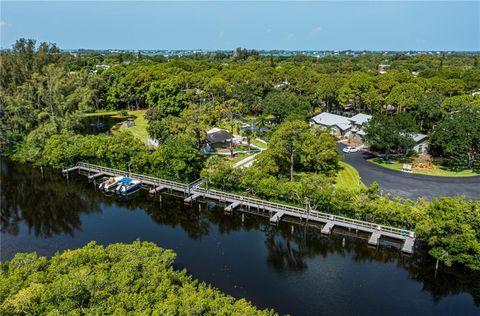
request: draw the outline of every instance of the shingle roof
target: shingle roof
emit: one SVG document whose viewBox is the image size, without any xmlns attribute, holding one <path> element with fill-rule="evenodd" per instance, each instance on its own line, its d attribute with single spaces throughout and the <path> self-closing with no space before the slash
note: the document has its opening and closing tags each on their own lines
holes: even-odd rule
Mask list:
<svg viewBox="0 0 480 316">
<path fill-rule="evenodd" d="M 326 126 L 332 126 L 337 125 L 340 129 L 345 130 L 349 129 L 351 127 L 351 123 L 349 119 L 346 117 L 338 115 L 325 112 L 323 112 L 311 118 L 311 120 L 317 124 L 320 124 Z"/>
<path fill-rule="evenodd" d="M 215 143 L 223 142 L 231 138 L 232 136 L 228 131 L 221 129 L 217 128 L 213 128 L 208 131 L 207 132 L 206 140 L 210 143 L 214 144 Z"/>
</svg>

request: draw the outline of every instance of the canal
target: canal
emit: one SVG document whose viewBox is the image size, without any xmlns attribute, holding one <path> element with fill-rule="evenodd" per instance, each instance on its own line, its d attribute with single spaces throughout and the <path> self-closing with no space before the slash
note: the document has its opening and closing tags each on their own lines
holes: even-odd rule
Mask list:
<svg viewBox="0 0 480 316">
<path fill-rule="evenodd" d="M 137 239 L 151 241 L 162 247 L 172 249 L 177 253 L 176 268 L 186 268 L 194 277 L 207 282 L 227 293 L 239 298 L 245 297 L 261 308 L 272 308 L 281 313 L 296 315 L 368 315 L 373 313 L 395 315 L 480 315 L 480 274 L 458 268 L 452 269 L 442 267 L 435 273 L 435 264 L 421 248 L 411 256 L 402 255 L 396 243 L 385 242 L 378 247 L 369 247 L 365 236 L 354 236 L 346 231 L 337 230 L 329 237 L 321 236 L 319 227 L 283 221 L 277 226 L 270 225 L 268 218 L 236 211 L 231 215 L 224 214 L 223 208 L 212 202 L 201 201 L 185 206 L 183 199 L 166 193 L 152 198 L 143 189 L 125 201 L 116 196 L 106 196 L 97 190 L 85 177 L 71 175 L 68 181 L 56 170 L 40 170 L 32 167 L 3 160 L 1 164 L 1 261 L 9 260 L 18 252 L 35 252 L 49 257 L 58 251 L 81 247 L 93 239 L 104 245 L 117 242 L 131 242 Z"/>
</svg>

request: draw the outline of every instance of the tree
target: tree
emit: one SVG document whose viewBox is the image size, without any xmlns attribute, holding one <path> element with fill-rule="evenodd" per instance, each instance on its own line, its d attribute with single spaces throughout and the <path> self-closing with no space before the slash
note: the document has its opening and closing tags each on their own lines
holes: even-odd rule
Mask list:
<svg viewBox="0 0 480 316">
<path fill-rule="evenodd" d="M 389 154 L 393 151 L 401 151 L 406 153 L 412 149 L 415 144 L 412 134 L 415 130 L 415 124 L 411 115 L 407 113 L 401 113 L 392 117 L 381 115 L 374 115 L 364 128 L 366 134 L 364 138 L 365 142 L 371 147 L 385 152 L 385 159 L 388 160 Z"/>
<path fill-rule="evenodd" d="M 0 263 L 0 315 L 35 314 L 86 314 L 90 315 L 109 314 L 129 314 L 208 315 L 226 314 L 231 315 L 274 315 L 273 311 L 260 311 L 243 299 L 237 300 L 204 283 L 195 280 L 184 270 L 180 271 L 173 268 L 176 255 L 173 251 L 160 248 L 153 243 L 136 241 L 130 244 L 113 244 L 103 247 L 93 241 L 81 248 L 58 253 L 50 258 L 40 257 L 35 253 L 17 254 L 11 261 Z"/>
<path fill-rule="evenodd" d="M 149 173 L 155 176 L 184 182 L 189 182 L 195 179 L 197 179 L 204 162 L 204 158 L 195 146 L 195 142 L 194 139 L 182 136 L 174 138 L 169 138 L 153 152 L 149 158 L 150 169 Z"/>
<path fill-rule="evenodd" d="M 220 105 L 216 107 L 216 111 L 221 121 L 225 123 L 226 125 L 230 127 L 232 137 L 230 139 L 230 153 L 232 159 L 234 155 L 233 153 L 234 151 L 233 144 L 233 138 L 235 127 L 239 127 L 239 122 L 237 119 L 241 112 L 242 112 L 243 106 L 239 101 L 232 99 L 224 102 Z"/>
<path fill-rule="evenodd" d="M 171 79 L 172 80 L 166 80 L 159 82 L 153 82 L 150 87 L 147 93 L 147 102 L 150 107 L 147 117 L 151 119 L 161 119 L 170 115 L 179 115 L 180 113 L 186 106 L 185 94 L 181 90 L 181 86 L 180 81 Z"/>
<path fill-rule="evenodd" d="M 440 199 L 434 199 L 431 203 L 426 205 L 426 215 L 421 218 L 416 228 L 417 232 L 426 242 L 430 248 L 429 253 L 435 258 L 446 263 L 447 266 L 451 266 L 455 262 L 463 264 L 474 270 L 480 270 L 480 241 L 478 237 L 480 234 L 480 203 L 459 198 L 444 197 Z"/>
<path fill-rule="evenodd" d="M 439 121 L 442 117 L 443 113 L 441 105 L 445 98 L 443 95 L 436 93 L 432 93 L 430 94 L 422 94 L 418 100 L 415 106 L 416 109 L 413 113 L 417 122 L 419 124 L 420 130 L 429 132 L 431 131 L 435 123 Z"/>
<path fill-rule="evenodd" d="M 289 174 L 290 181 L 294 181 L 294 174 L 297 169 L 309 172 L 323 172 L 328 173 L 338 168 L 339 155 L 336 150 L 336 145 L 333 137 L 324 132 L 319 136 L 314 135 L 307 124 L 302 121 L 287 121 L 278 126 L 270 140 L 268 149 L 260 154 L 259 161 L 265 160 L 263 165 L 271 164 L 277 166 L 280 173 Z"/>
<path fill-rule="evenodd" d="M 444 118 L 435 128 L 432 134 L 431 139 L 433 150 L 445 155 L 456 156 L 467 156 L 467 168 L 471 169 L 475 160 L 477 159 L 480 154 L 480 112 L 477 110 L 464 109 L 460 111 L 451 113 Z"/>
<path fill-rule="evenodd" d="M 395 86 L 387 97 L 386 102 L 396 107 L 398 113 L 405 110 L 412 109 L 417 102 L 421 95 L 423 91 L 421 87 L 414 83 L 402 83 Z"/>
<path fill-rule="evenodd" d="M 262 104 L 263 113 L 267 115 L 272 115 L 276 118 L 278 122 L 283 122 L 286 118 L 293 119 L 304 119 L 309 113 L 311 109 L 309 104 L 305 98 L 296 95 L 290 92 L 282 91 L 273 91 L 268 94 L 264 100 Z"/>
<path fill-rule="evenodd" d="M 324 102 L 326 109 L 328 112 L 332 111 L 333 106 L 338 103 L 339 92 L 344 82 L 341 78 L 324 75 L 320 77 L 316 86 L 316 95 L 320 100 Z"/>
</svg>

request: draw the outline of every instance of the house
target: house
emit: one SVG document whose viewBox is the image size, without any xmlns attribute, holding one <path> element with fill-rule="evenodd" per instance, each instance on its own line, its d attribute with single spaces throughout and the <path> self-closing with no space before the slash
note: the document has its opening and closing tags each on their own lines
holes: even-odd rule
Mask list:
<svg viewBox="0 0 480 316">
<path fill-rule="evenodd" d="M 354 142 L 359 144 L 363 144 L 363 138 L 365 135 L 363 128 L 367 122 L 371 119 L 372 116 L 366 114 L 360 113 L 348 119 L 352 122 L 351 123 L 352 127 L 350 132 L 349 139 Z"/>
<path fill-rule="evenodd" d="M 352 117 L 347 117 L 325 112 L 323 112 L 315 116 L 310 119 L 310 125 L 318 125 L 325 129 L 330 127 L 331 131 L 331 134 L 340 138 L 346 138 L 350 140 L 359 144 L 363 144 L 363 137 L 365 134 L 363 128 L 367 122 L 371 119 L 371 115 L 361 113 L 357 114 Z"/>
<path fill-rule="evenodd" d="M 213 128 L 206 132 L 206 139 L 207 141 L 210 145 L 219 144 L 225 143 L 232 138 L 232 134 L 227 131 L 223 129 L 217 128 Z"/>
<path fill-rule="evenodd" d="M 350 135 L 350 131 L 352 126 L 349 118 L 342 116 L 325 112 L 323 112 L 315 116 L 310 119 L 309 122 L 311 126 L 315 125 L 319 125 L 321 128 L 325 129 L 330 128 L 331 134 L 338 137 L 347 137 Z"/>
<path fill-rule="evenodd" d="M 429 144 L 428 139 L 428 135 L 424 134 L 413 133 L 412 136 L 415 142 L 415 144 L 413 148 L 414 151 L 418 153 L 424 153 L 428 152 Z"/>
</svg>

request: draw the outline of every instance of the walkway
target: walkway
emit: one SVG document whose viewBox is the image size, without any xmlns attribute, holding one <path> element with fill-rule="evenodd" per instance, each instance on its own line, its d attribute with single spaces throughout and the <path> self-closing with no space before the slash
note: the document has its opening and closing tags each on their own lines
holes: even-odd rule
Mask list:
<svg viewBox="0 0 480 316">
<path fill-rule="evenodd" d="M 376 181 L 384 193 L 411 199 L 423 198 L 430 199 L 434 197 L 465 195 L 468 199 L 480 200 L 480 176 L 468 177 L 439 177 L 416 174 L 411 174 L 385 168 L 367 161 L 367 159 L 372 158 L 372 154 L 365 152 L 349 153 L 347 154 L 340 151 L 348 145 L 337 143 L 337 147 L 339 151 L 344 157 L 344 161 L 357 169 L 363 182 L 368 185 Z"/>
<path fill-rule="evenodd" d="M 80 162 L 74 167 L 61 171 L 68 176 L 69 172 L 78 171 L 86 172 L 88 176 L 94 175 L 115 176 L 129 176 L 141 180 L 143 185 L 148 185 L 151 192 L 156 193 L 162 190 L 168 190 L 181 192 L 186 195 L 185 202 L 189 203 L 201 197 L 228 204 L 225 208 L 225 212 L 233 212 L 237 207 L 248 211 L 253 208 L 270 214 L 270 223 L 277 224 L 283 216 L 289 216 L 303 220 L 323 223 L 329 229 L 322 229 L 322 234 L 329 234 L 334 227 L 341 227 L 350 230 L 366 232 L 371 234 L 375 237 L 370 239 L 368 244 L 377 246 L 381 237 L 387 237 L 396 239 L 403 242 L 402 252 L 410 254 L 413 252 L 415 237 L 414 233 L 398 228 L 380 225 L 374 223 L 362 221 L 312 210 L 267 201 L 215 190 L 207 190 L 201 187 L 201 179 L 189 184 L 185 184 L 176 182 L 128 172 L 96 165 Z"/>
</svg>

